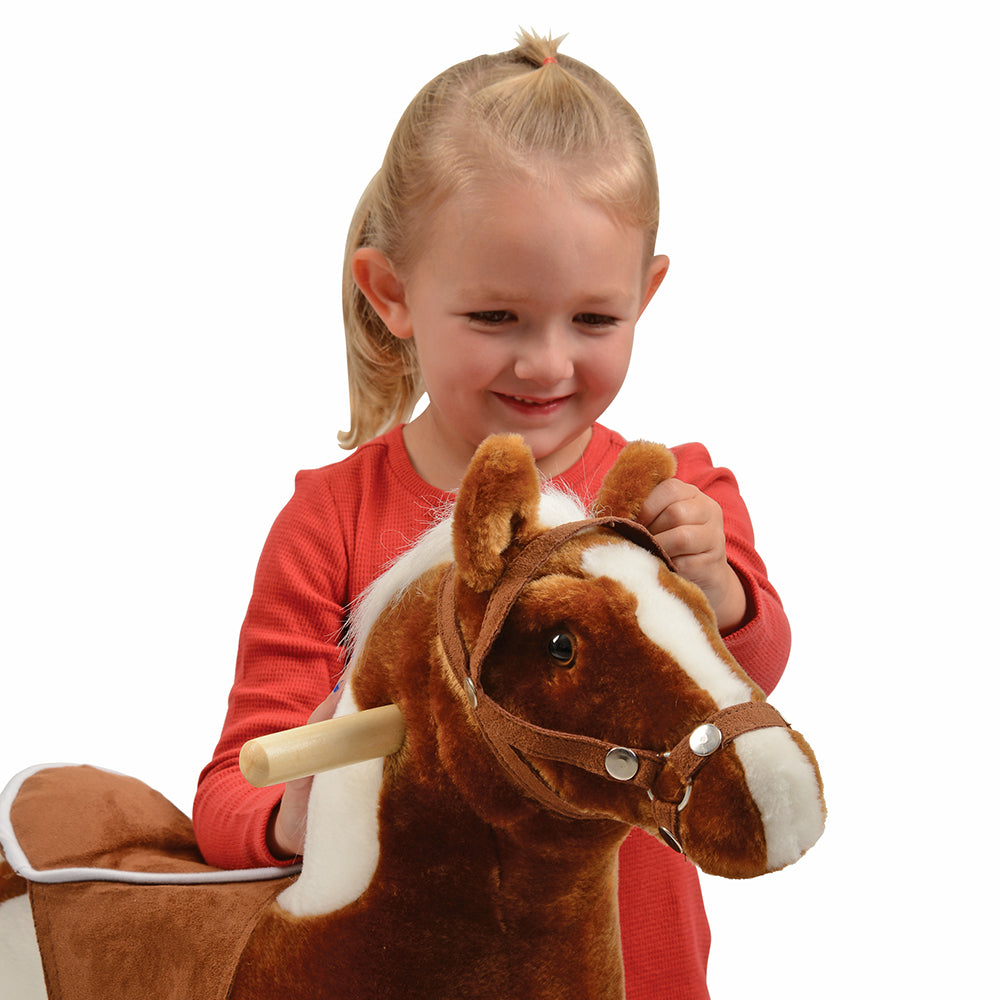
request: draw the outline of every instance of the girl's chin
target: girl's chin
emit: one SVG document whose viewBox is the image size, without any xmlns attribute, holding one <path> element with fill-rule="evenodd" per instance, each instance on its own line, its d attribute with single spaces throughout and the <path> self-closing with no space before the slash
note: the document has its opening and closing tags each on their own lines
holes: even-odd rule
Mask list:
<svg viewBox="0 0 1000 1000">
<path fill-rule="evenodd" d="M 525 439 L 533 451 L 539 471 L 546 477 L 550 478 L 563 474 L 583 456 L 592 436 L 592 429 L 588 426 L 585 430 L 569 438 L 556 441 L 539 435 L 525 434 Z"/>
</svg>

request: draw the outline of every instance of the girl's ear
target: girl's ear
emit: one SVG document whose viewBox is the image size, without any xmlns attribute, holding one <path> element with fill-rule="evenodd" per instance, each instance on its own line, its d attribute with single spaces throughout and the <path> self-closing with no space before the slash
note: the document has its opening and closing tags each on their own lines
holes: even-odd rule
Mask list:
<svg viewBox="0 0 1000 1000">
<path fill-rule="evenodd" d="M 384 254 L 373 248 L 365 247 L 356 250 L 352 258 L 352 274 L 355 282 L 375 311 L 392 334 L 401 339 L 409 339 L 413 334 L 409 310 L 406 304 L 405 289 L 392 264 Z"/>
<path fill-rule="evenodd" d="M 665 255 L 655 255 L 645 278 L 644 292 L 640 307 L 639 313 L 640 317 L 662 282 L 667 272 L 669 265 L 669 258 Z"/>
</svg>

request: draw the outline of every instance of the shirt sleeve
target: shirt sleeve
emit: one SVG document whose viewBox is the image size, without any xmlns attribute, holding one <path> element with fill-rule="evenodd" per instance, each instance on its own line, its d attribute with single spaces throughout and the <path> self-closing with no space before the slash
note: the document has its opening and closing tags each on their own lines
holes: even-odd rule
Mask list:
<svg viewBox="0 0 1000 1000">
<path fill-rule="evenodd" d="M 753 529 L 748 511 L 739 491 L 735 477 L 728 469 L 714 467 L 707 449 L 699 444 L 687 444 L 674 449 L 678 462 L 677 477 L 693 485 L 720 504 L 723 512 L 728 561 L 741 580 L 748 602 L 747 617 L 738 629 L 723 637 L 728 649 L 752 679 L 769 694 L 776 686 L 786 666 L 790 651 L 791 638 L 789 624 L 779 597 L 769 580 L 764 562 L 756 551 Z"/>
<path fill-rule="evenodd" d="M 283 793 L 283 784 L 263 789 L 252 788 L 240 772 L 238 758 L 243 743 L 248 739 L 304 724 L 317 705 L 330 693 L 344 667 L 343 633 L 347 558 L 334 505 L 318 473 L 299 473 L 294 494 L 273 525 L 260 558 L 247 614 L 240 635 L 234 681 L 222 733 L 213 757 L 200 776 L 193 809 L 193 821 L 200 848 L 208 863 L 229 869 L 284 864 L 269 853 L 266 843 L 267 824 Z"/>
</svg>

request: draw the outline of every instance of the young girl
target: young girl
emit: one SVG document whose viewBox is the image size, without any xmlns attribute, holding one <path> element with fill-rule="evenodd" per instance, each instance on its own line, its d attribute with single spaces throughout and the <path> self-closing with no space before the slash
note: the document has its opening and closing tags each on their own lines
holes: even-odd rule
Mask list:
<svg viewBox="0 0 1000 1000">
<path fill-rule="evenodd" d="M 605 79 L 583 64 L 556 54 L 557 42 L 522 33 L 516 50 L 456 65 L 428 84 L 408 107 L 392 138 L 384 162 L 358 205 L 346 251 L 344 287 L 352 427 L 340 442 L 355 453 L 340 463 L 298 475 L 294 495 L 276 521 L 264 548 L 241 638 L 228 715 L 213 761 L 203 771 L 193 812 L 197 833 L 207 860 L 228 867 L 280 864 L 301 851 L 309 780 L 260 791 L 248 786 L 238 770 L 239 749 L 248 738 L 331 716 L 343 663 L 342 639 L 348 607 L 391 559 L 409 547 L 451 497 L 477 444 L 493 432 L 518 432 L 530 443 L 540 472 L 589 500 L 625 441 L 596 422 L 624 383 L 636 322 L 666 273 L 668 261 L 653 253 L 658 220 L 658 183 L 649 139 L 637 114 Z M 676 447 L 677 477 L 653 489 L 640 515 L 683 573 L 706 591 L 731 652 L 758 683 L 770 691 L 782 673 L 789 649 L 788 623 L 754 548 L 750 520 L 730 472 L 714 467 L 702 445 Z M 629 999 L 705 997 L 709 934 L 695 868 L 635 830 L 620 853 L 620 907 L 627 988 Z M 408 423 L 416 401 L 425 391 L 428 406 Z"/>
</svg>

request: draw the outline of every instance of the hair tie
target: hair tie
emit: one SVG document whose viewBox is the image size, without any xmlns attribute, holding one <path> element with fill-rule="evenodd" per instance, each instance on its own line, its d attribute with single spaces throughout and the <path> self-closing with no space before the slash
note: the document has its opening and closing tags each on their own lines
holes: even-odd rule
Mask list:
<svg viewBox="0 0 1000 1000">
<path fill-rule="evenodd" d="M 542 68 L 543 67 L 548 64 L 557 64 L 558 62 L 556 57 L 551 55 L 544 58 L 541 64 Z"/>
</svg>

